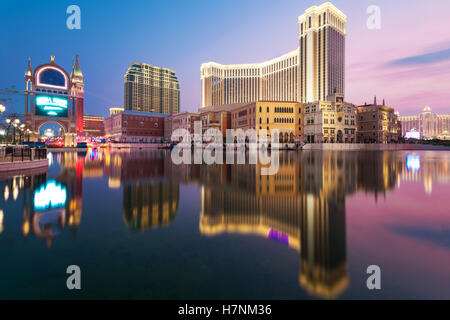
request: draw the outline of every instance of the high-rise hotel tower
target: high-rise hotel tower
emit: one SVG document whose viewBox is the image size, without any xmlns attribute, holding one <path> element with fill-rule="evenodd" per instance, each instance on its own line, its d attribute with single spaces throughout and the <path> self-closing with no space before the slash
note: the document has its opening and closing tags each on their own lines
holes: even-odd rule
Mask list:
<svg viewBox="0 0 450 320">
<path fill-rule="evenodd" d="M 155 67 L 145 63 L 132 63 L 124 77 L 124 110 L 162 113 L 167 114 L 178 113 L 180 109 L 180 89 L 178 80 L 174 71 L 164 68 Z"/>
<path fill-rule="evenodd" d="M 298 18 L 299 28 L 299 47 L 283 56 L 257 64 L 224 65 L 212 62 L 201 64 L 201 103 L 203 107 L 226 104 L 246 103 L 261 100 L 311 102 L 325 99 L 335 93 L 345 95 L 345 36 L 346 16 L 329 1 L 319 6 L 310 7 Z"/>
</svg>

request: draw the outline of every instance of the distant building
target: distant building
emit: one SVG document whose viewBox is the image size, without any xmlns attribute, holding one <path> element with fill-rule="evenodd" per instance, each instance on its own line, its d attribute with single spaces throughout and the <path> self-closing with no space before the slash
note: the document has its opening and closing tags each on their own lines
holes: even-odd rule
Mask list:
<svg viewBox="0 0 450 320">
<path fill-rule="evenodd" d="M 440 115 L 431 113 L 431 108 L 425 107 L 422 113 L 418 115 L 412 116 L 404 116 L 398 117 L 402 125 L 402 135 L 406 137 L 413 137 L 418 138 L 431 139 L 436 138 L 444 140 L 450 140 L 450 115 Z"/>
<path fill-rule="evenodd" d="M 110 116 L 117 114 L 124 111 L 126 109 L 119 107 L 113 107 L 109 109 L 110 113 Z"/>
<path fill-rule="evenodd" d="M 192 139 L 193 139 L 194 129 L 195 122 L 201 121 L 201 118 L 200 113 L 192 112 L 183 112 L 178 114 L 170 116 L 171 122 L 171 132 L 173 132 L 178 129 L 183 129 L 187 130 L 190 134 Z"/>
<path fill-rule="evenodd" d="M 234 109 L 231 113 L 231 129 L 241 129 L 246 132 L 249 128 L 257 131 L 259 137 L 261 138 L 261 130 L 266 130 L 267 134 L 265 138 L 270 139 L 274 130 L 279 130 L 279 142 L 284 143 L 293 143 L 302 139 L 303 128 L 302 123 L 302 111 L 301 104 L 297 102 L 263 101 L 259 101 Z"/>
<path fill-rule="evenodd" d="M 178 113 L 180 110 L 180 89 L 178 80 L 174 71 L 164 68 L 155 67 L 145 63 L 133 63 L 129 68 L 124 77 L 124 106 L 125 110 L 133 111 L 150 112 L 169 114 Z"/>
<path fill-rule="evenodd" d="M 173 114 L 172 116 L 171 114 L 164 118 L 164 140 L 169 142 L 172 135 L 172 120 Z"/>
<path fill-rule="evenodd" d="M 384 143 L 382 144 L 398 142 L 399 138 L 401 135 L 401 125 L 397 115 L 392 108 L 385 106 L 384 100 L 382 105 L 378 105 L 375 98 L 373 104 L 368 105 L 368 104 L 357 107 L 357 142 L 362 143 Z"/>
<path fill-rule="evenodd" d="M 83 115 L 83 124 L 85 135 L 88 137 L 103 137 L 105 133 L 104 128 L 104 119 L 103 117 L 95 116 L 89 116 L 85 115 L 84 117 Z"/>
<path fill-rule="evenodd" d="M 304 138 L 307 143 L 356 143 L 356 107 L 352 104 L 345 102 L 342 95 L 336 94 L 330 97 L 328 101 L 318 101 L 305 104 L 303 108 L 304 126 Z"/>
<path fill-rule="evenodd" d="M 345 95 L 345 55 L 346 15 L 328 1 L 320 6 L 312 6 L 298 17 L 299 34 L 298 39 L 298 48 L 277 58 L 259 63 L 225 65 L 214 62 L 202 63 L 201 68 L 201 107 L 207 107 L 227 104 L 250 103 L 263 100 L 278 101 L 296 101 L 302 103 L 327 100 L 334 92 Z"/>
<path fill-rule="evenodd" d="M 153 142 L 160 142 L 164 137 L 164 120 L 167 116 L 166 114 L 156 113 L 151 113 L 131 111 L 124 111 L 105 119 L 105 136 L 110 140 L 118 142 L 148 143 Z"/>
<path fill-rule="evenodd" d="M 231 112 L 236 109 L 243 106 L 247 105 L 248 103 L 242 104 L 220 105 L 209 107 L 201 108 L 199 109 L 202 127 L 202 133 L 205 133 L 208 129 L 212 128 L 220 130 L 223 136 L 226 137 L 226 130 L 231 128 Z"/>
</svg>

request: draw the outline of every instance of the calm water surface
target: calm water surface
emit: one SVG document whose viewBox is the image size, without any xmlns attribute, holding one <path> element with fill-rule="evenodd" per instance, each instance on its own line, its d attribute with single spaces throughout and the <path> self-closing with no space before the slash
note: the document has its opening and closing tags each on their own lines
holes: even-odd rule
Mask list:
<svg viewBox="0 0 450 320">
<path fill-rule="evenodd" d="M 49 154 L 50 167 L 49 172 L 38 170 L 0 179 L 0 299 L 69 299 L 80 298 L 133 299 L 194 299 L 198 298 L 265 299 L 431 298 L 450 299 L 450 152 L 293 152 L 281 154 L 278 175 L 260 176 L 258 167 L 251 165 L 173 165 L 169 153 L 161 151 L 113 152 L 92 150 L 86 153 L 63 153 Z M 69 291 L 66 287 L 66 268 L 74 263 L 82 269 L 82 291 Z M 382 274 L 382 290 L 370 291 L 366 288 L 367 267 L 374 264 L 380 266 Z"/>
</svg>

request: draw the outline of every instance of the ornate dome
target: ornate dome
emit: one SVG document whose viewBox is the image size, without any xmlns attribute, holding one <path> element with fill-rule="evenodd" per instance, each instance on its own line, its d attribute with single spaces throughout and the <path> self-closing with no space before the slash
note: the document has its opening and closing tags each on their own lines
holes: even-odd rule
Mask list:
<svg viewBox="0 0 450 320">
<path fill-rule="evenodd" d="M 52 57 L 51 63 L 44 64 L 37 67 L 34 71 L 33 76 L 35 80 L 35 85 L 40 86 L 54 88 L 63 89 L 67 90 L 69 87 L 69 76 L 66 70 L 65 70 L 54 62 L 54 57 Z"/>
</svg>

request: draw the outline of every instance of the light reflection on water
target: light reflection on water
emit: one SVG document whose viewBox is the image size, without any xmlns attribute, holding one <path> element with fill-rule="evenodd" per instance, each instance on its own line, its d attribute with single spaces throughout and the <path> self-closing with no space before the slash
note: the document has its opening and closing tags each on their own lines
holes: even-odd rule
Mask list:
<svg viewBox="0 0 450 320">
<path fill-rule="evenodd" d="M 6 284 L 0 288 L 0 298 L 288 298 L 450 298 L 450 231 L 449 199 L 450 183 L 450 152 L 281 152 L 279 172 L 273 176 L 260 176 L 256 165 L 173 165 L 169 153 L 163 151 L 111 152 L 104 150 L 91 150 L 87 153 L 59 153 L 49 155 L 50 167 L 48 172 L 39 169 L 1 180 L 0 253 L 10 265 L 0 267 L 0 279 Z M 65 280 L 64 266 L 79 263 L 90 279 L 80 297 L 64 289 Z M 366 268 L 371 264 L 379 264 L 383 272 L 383 291 L 375 293 L 365 288 Z M 48 289 L 44 297 L 38 288 L 45 285 Z M 35 265 L 37 270 L 29 271 L 29 265 Z M 106 279 L 117 279 L 114 286 Z M 43 279 L 38 269 L 46 275 Z"/>
</svg>

